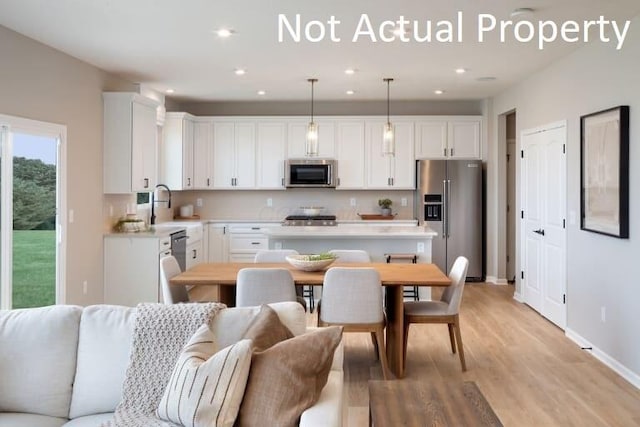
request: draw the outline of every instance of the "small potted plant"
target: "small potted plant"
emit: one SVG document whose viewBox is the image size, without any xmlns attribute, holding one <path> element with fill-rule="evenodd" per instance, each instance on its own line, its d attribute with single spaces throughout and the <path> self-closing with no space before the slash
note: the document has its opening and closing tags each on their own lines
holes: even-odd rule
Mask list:
<svg viewBox="0 0 640 427">
<path fill-rule="evenodd" d="M 391 214 L 391 210 L 392 200 L 387 198 L 383 198 L 385 199 L 380 199 L 378 200 L 378 204 L 381 208 L 381 214 L 384 216 L 390 216 Z"/>
</svg>

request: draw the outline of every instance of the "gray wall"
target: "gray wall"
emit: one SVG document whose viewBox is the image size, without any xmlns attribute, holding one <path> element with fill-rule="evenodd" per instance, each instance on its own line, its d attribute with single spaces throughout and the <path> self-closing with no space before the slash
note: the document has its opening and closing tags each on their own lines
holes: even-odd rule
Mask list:
<svg viewBox="0 0 640 427">
<path fill-rule="evenodd" d="M 103 276 L 102 237 L 103 233 L 102 152 L 103 107 L 101 94 L 103 90 L 134 90 L 134 86 L 127 82 L 116 78 L 92 66 L 16 33 L 0 26 L 0 55 L 3 59 L 0 69 L 0 113 L 8 115 L 67 125 L 67 207 L 74 210 L 75 221 L 67 227 L 67 246 L 66 279 L 67 303 L 85 305 L 103 302 Z M 83 281 L 87 281 L 88 294 L 83 294 Z"/>
<path fill-rule="evenodd" d="M 593 43 L 560 60 L 492 100 L 491 123 L 488 164 L 488 184 L 489 236 L 494 236 L 488 255 L 488 274 L 497 275 L 504 265 L 499 239 L 504 223 L 499 208 L 503 191 L 505 173 L 502 160 L 506 148 L 498 145 L 498 115 L 517 109 L 517 137 L 523 130 L 566 119 L 568 128 L 567 203 L 568 222 L 567 245 L 567 283 L 568 332 L 577 334 L 629 370 L 640 380 L 640 335 L 637 330 L 640 319 L 640 286 L 635 269 L 640 258 L 640 170 L 637 166 L 640 158 L 640 87 L 637 80 L 640 73 L 640 31 L 630 31 L 624 48 L 619 52 L 609 46 Z M 619 105 L 630 105 L 630 239 L 617 239 L 580 230 L 580 116 Z M 606 323 L 600 320 L 600 309 L 604 306 L 607 312 Z M 632 21 L 632 28 L 640 27 L 640 17 Z"/>
</svg>

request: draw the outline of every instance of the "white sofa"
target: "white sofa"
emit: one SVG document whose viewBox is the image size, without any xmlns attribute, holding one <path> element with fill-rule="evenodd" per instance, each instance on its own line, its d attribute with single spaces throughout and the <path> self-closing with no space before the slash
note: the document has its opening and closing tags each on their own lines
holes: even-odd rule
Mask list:
<svg viewBox="0 0 640 427">
<path fill-rule="evenodd" d="M 84 308 L 76 306 L 51 306 L 42 308 L 0 311 L 0 427 L 95 427 L 110 419 L 122 395 L 122 387 L 128 362 L 136 313 L 136 308 L 104 305 L 97 305 Z M 342 426 L 343 360 L 343 348 L 342 343 L 336 351 L 331 372 L 318 402 L 302 414 L 300 427 Z M 213 322 L 212 328 L 220 340 L 220 348 L 239 340 L 252 318 L 259 311 L 258 307 L 227 308 L 218 313 Z M 296 335 L 306 332 L 305 312 L 297 302 L 271 304 L 283 323 Z"/>
</svg>

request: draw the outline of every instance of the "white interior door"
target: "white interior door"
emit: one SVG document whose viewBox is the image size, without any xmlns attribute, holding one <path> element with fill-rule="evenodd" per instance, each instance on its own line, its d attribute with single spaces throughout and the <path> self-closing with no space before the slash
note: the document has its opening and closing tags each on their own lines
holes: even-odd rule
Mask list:
<svg viewBox="0 0 640 427">
<path fill-rule="evenodd" d="M 521 192 L 522 223 L 521 232 L 523 272 L 521 276 L 524 302 L 563 329 L 566 325 L 566 148 L 566 124 L 562 123 L 522 133 L 522 169 Z"/>
</svg>

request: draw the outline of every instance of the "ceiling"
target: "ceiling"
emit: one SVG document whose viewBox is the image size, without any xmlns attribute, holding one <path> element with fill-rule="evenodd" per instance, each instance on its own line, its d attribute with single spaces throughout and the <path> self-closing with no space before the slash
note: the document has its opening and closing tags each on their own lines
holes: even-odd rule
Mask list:
<svg viewBox="0 0 640 427">
<path fill-rule="evenodd" d="M 398 0 L 394 1 L 368 0 L 232 0 L 0 0 L 0 24 L 98 67 L 163 92 L 170 88 L 176 90 L 172 97 L 179 100 L 204 101 L 307 100 L 310 96 L 309 77 L 319 78 L 314 95 L 318 100 L 379 100 L 387 97 L 383 77 L 394 77 L 390 93 L 393 99 L 416 100 L 441 99 L 482 99 L 496 94 L 584 44 L 555 41 L 539 51 L 536 38 L 532 43 L 517 43 L 511 30 L 503 44 L 496 33 L 490 33 L 482 44 L 477 41 L 478 14 L 492 14 L 499 20 L 555 21 L 560 24 L 567 20 L 583 21 L 604 15 L 606 19 L 622 21 L 640 14 L 640 2 L 636 0 Z M 367 14 L 375 30 L 383 20 L 397 21 L 402 14 L 410 22 L 409 27 L 423 35 L 427 21 L 431 21 L 435 31 L 439 20 L 452 21 L 454 34 L 458 32 L 457 11 L 463 11 L 462 42 L 373 42 L 365 36 L 351 42 L 362 13 Z M 278 43 L 278 15 L 283 13 L 292 24 L 298 12 L 303 26 L 314 19 L 326 23 L 325 40 L 318 42 L 294 42 L 285 30 L 285 41 Z M 341 42 L 331 42 L 328 22 L 332 15 L 339 21 L 335 33 Z M 533 14 L 512 18 L 509 14 L 518 7 L 533 7 Z M 221 40 L 214 31 L 221 28 L 232 28 L 236 34 Z M 246 74 L 238 77 L 233 71 L 239 67 L 246 68 Z M 356 70 L 355 75 L 346 75 L 344 70 L 350 67 Z M 312 36 L 318 34 L 318 24 L 312 24 Z M 459 75 L 454 70 L 461 67 L 468 71 Z M 591 29 L 590 36 L 598 36 L 598 29 Z M 436 89 L 445 90 L 444 95 L 433 94 Z M 491 76 L 496 80 L 478 81 Z"/>
</svg>

